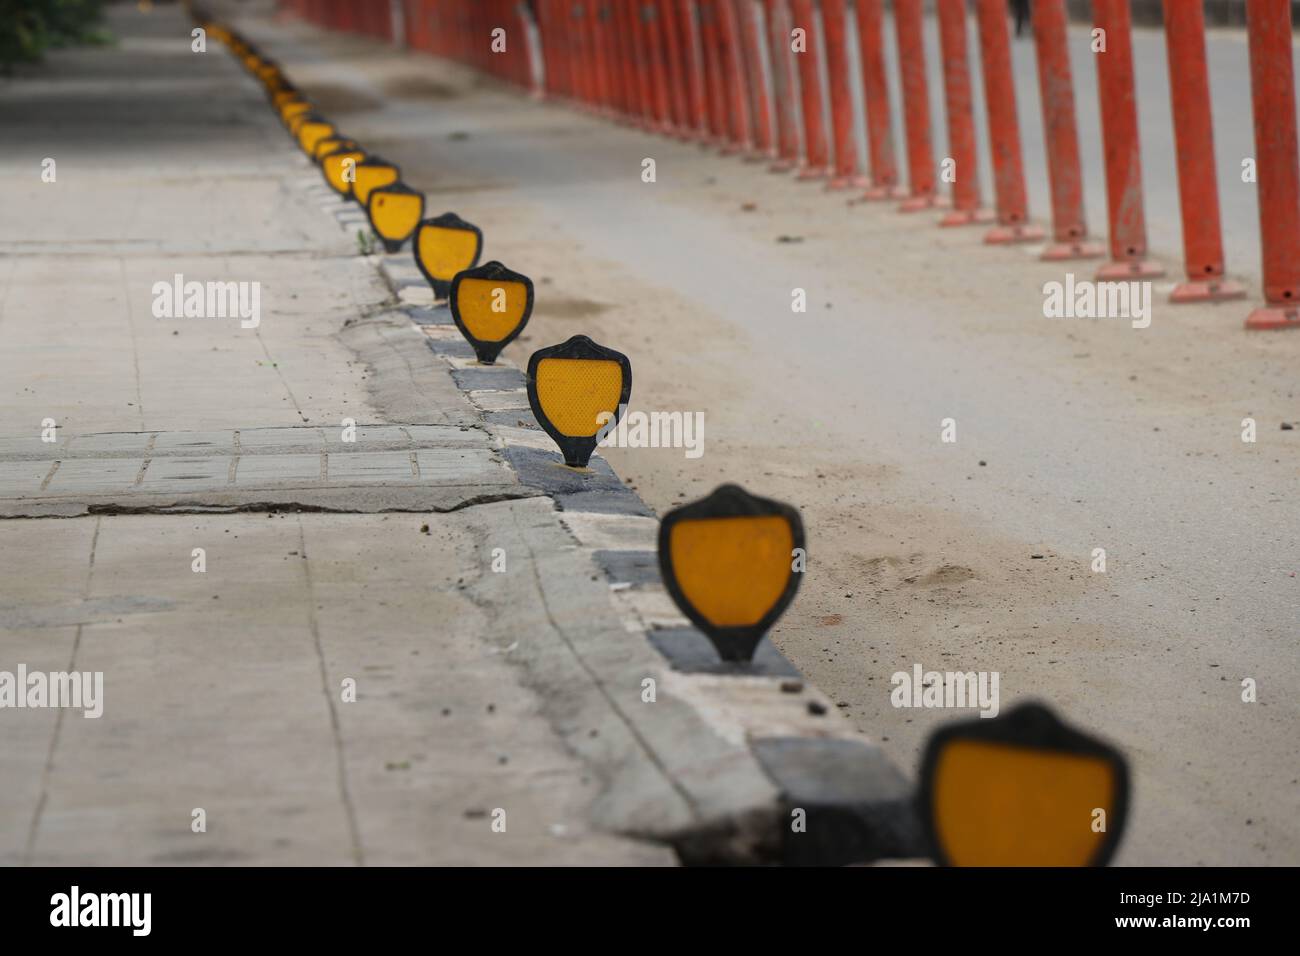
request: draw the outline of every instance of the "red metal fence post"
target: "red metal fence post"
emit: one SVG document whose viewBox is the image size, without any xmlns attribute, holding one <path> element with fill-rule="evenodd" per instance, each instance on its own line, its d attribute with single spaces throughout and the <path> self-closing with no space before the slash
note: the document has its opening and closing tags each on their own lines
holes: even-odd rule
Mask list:
<svg viewBox="0 0 1300 956">
<path fill-rule="evenodd" d="M 602 115 L 612 116 L 614 112 L 614 80 L 612 66 L 608 52 L 609 8 L 608 0 L 587 0 L 590 4 L 589 19 L 593 46 L 594 66 L 597 83 L 597 94 L 598 108 Z"/>
<path fill-rule="evenodd" d="M 666 44 L 672 121 L 675 135 L 682 140 L 692 137 L 692 123 L 689 99 L 689 85 L 686 60 L 683 49 L 683 33 L 680 22 L 680 7 L 677 0 L 661 0 L 659 7 L 662 23 L 663 34 Z"/>
<path fill-rule="evenodd" d="M 1263 282 L 1266 305 L 1251 312 L 1245 324 L 1248 329 L 1276 329 L 1300 326 L 1300 168 L 1298 162 L 1295 88 L 1293 74 L 1292 30 L 1289 0 L 1246 0 L 1255 139 L 1257 186 L 1262 246 Z"/>
<path fill-rule="evenodd" d="M 779 157 L 769 168 L 775 172 L 786 172 L 799 164 L 799 136 L 795 103 L 795 83 L 792 52 L 790 47 L 791 15 L 786 0 L 766 0 L 765 11 L 767 21 L 775 112 L 776 116 Z"/>
<path fill-rule="evenodd" d="M 752 128 L 754 140 L 754 153 L 751 158 L 758 161 L 770 161 L 776 158 L 776 147 L 770 110 L 770 102 L 763 53 L 765 49 L 760 29 L 756 0 L 735 0 L 740 4 L 739 23 L 742 33 L 741 46 L 746 64 L 745 71 L 751 94 Z"/>
<path fill-rule="evenodd" d="M 634 124 L 639 122 L 641 111 L 641 88 L 635 53 L 635 39 L 628 0 L 611 0 L 611 9 L 613 20 L 612 37 L 616 46 L 616 61 L 622 78 L 623 96 L 622 113 L 624 122 Z"/>
<path fill-rule="evenodd" d="M 952 192 L 953 210 L 941 219 L 940 226 L 957 226 L 991 221 L 992 213 L 982 207 L 973 112 L 970 67 L 967 50 L 965 0 L 938 0 L 938 13 L 943 64 L 944 93 L 950 157 L 954 161 Z"/>
<path fill-rule="evenodd" d="M 658 128 L 656 121 L 656 97 L 653 61 L 653 52 L 648 21 L 646 17 L 642 0 L 631 0 L 630 11 L 640 89 L 641 126 L 655 132 Z"/>
<path fill-rule="evenodd" d="M 892 135 L 892 118 L 884 54 L 883 0 L 855 0 L 860 63 L 862 75 L 867 129 L 870 186 L 861 198 L 865 200 L 886 200 L 900 198 L 906 194 L 900 185 Z"/>
<path fill-rule="evenodd" d="M 753 149 L 750 118 L 751 113 L 744 69 L 741 41 L 742 34 L 733 0 L 719 0 L 718 5 L 720 33 L 724 48 L 724 57 L 729 93 L 729 110 L 731 114 L 731 138 L 735 148 L 745 153 L 751 153 Z"/>
<path fill-rule="evenodd" d="M 644 24 L 650 59 L 652 89 L 654 100 L 655 129 L 661 132 L 671 133 L 673 129 L 667 47 L 663 19 L 657 0 L 641 0 L 640 13 Z"/>
<path fill-rule="evenodd" d="M 832 114 L 834 149 L 834 174 L 828 185 L 828 189 L 841 189 L 868 184 L 858 174 L 858 162 L 854 112 L 851 86 L 851 74 L 847 41 L 845 0 L 822 0 L 822 18 L 827 56 L 827 72 Z"/>
<path fill-rule="evenodd" d="M 692 137 L 703 142 L 709 138 L 709 111 L 703 47 L 700 35 L 700 27 L 695 0 L 678 0 L 679 21 L 682 32 L 688 81 Z"/>
<path fill-rule="evenodd" d="M 895 26 L 902 83 L 904 121 L 908 159 L 908 179 L 909 197 L 898 207 L 900 211 L 911 212 L 948 205 L 947 201 L 936 195 L 934 161 L 931 142 L 930 115 L 923 37 L 923 0 L 894 0 Z"/>
<path fill-rule="evenodd" d="M 1226 280 L 1213 142 L 1213 134 L 1202 6 L 1198 3 L 1165 2 L 1163 7 L 1176 149 L 1185 264 L 1188 281 L 1179 284 L 1170 295 L 1170 303 L 1217 301 L 1245 297 L 1246 291 L 1243 285 Z"/>
<path fill-rule="evenodd" d="M 1031 13 L 1036 46 L 1038 72 L 1053 213 L 1053 241 L 1040 256 L 1045 260 L 1062 260 L 1100 257 L 1104 251 L 1100 244 L 1088 241 L 1084 213 L 1080 158 L 1067 39 L 1065 0 L 1034 0 Z"/>
<path fill-rule="evenodd" d="M 1028 223 L 1027 200 L 1011 61 L 1007 8 L 1004 0 L 978 0 L 977 10 L 980 36 L 981 60 L 998 222 L 984 237 L 985 243 L 1002 244 L 1042 240 L 1045 234 L 1041 228 Z"/>
<path fill-rule="evenodd" d="M 801 181 L 822 178 L 829 173 L 829 151 L 824 120 L 817 24 L 812 0 L 793 0 L 794 28 L 803 30 L 804 45 L 802 52 L 796 52 L 801 98 L 801 109 L 804 131 L 804 163 L 797 175 Z"/>
<path fill-rule="evenodd" d="M 726 152 L 731 150 L 728 134 L 729 125 L 727 115 L 727 91 L 725 77 L 725 66 L 721 50 L 719 13 L 716 0 L 697 0 L 709 112 L 709 123 L 712 143 Z"/>
<path fill-rule="evenodd" d="M 1166 270 L 1159 264 L 1147 259 L 1147 241 L 1143 202 L 1140 141 L 1132 57 L 1131 17 L 1128 0 L 1094 0 L 1094 25 L 1103 31 L 1104 50 L 1097 54 L 1097 71 L 1106 177 L 1110 256 L 1112 260 L 1097 271 L 1097 278 L 1103 280 L 1145 278 L 1163 276 Z"/>
</svg>

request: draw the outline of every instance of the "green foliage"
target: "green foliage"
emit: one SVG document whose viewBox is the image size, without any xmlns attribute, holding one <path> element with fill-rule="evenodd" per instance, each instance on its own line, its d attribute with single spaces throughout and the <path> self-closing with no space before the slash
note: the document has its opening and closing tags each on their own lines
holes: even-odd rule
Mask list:
<svg viewBox="0 0 1300 956">
<path fill-rule="evenodd" d="M 38 61 L 46 49 L 82 43 L 106 43 L 109 37 L 100 26 L 102 14 L 102 0 L 0 0 L 0 68 L 7 72 L 16 63 Z"/>
</svg>

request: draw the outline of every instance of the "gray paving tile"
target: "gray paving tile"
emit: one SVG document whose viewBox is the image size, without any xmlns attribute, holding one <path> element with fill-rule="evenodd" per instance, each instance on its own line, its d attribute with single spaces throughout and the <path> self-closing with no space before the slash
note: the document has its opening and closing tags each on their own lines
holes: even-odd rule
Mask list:
<svg viewBox="0 0 1300 956">
<path fill-rule="evenodd" d="M 410 452 L 393 452 L 349 453 L 333 452 L 328 455 L 328 472 L 330 484 L 365 482 L 370 483 L 383 482 L 410 483 L 418 481 L 415 476 Z"/>
<path fill-rule="evenodd" d="M 290 483 L 319 482 L 321 474 L 321 454 L 280 455 L 244 455 L 239 458 L 236 475 L 236 487 L 241 488 L 271 484 Z"/>
<path fill-rule="evenodd" d="M 322 429 L 314 427 L 286 427 L 274 428 L 240 429 L 239 442 L 241 454 L 246 454 L 260 448 L 294 446 L 309 446 L 323 449 L 325 440 Z"/>
<path fill-rule="evenodd" d="M 164 432 L 159 433 L 153 448 L 153 454 L 211 452 L 223 454 L 233 454 L 234 450 L 233 429 L 220 431 Z"/>
<path fill-rule="evenodd" d="M 0 456 L 20 455 L 27 456 L 55 458 L 60 457 L 64 452 L 67 443 L 60 441 L 49 443 L 40 440 L 39 431 L 31 436 L 8 438 L 0 438 Z"/>
<path fill-rule="evenodd" d="M 54 496 L 81 494 L 111 494 L 131 491 L 144 460 L 140 458 L 116 458 L 112 459 L 72 459 L 63 461 L 46 490 L 46 494 Z"/>
<path fill-rule="evenodd" d="M 488 449 L 425 449 L 417 453 L 421 481 L 438 484 L 457 484 L 486 483 L 500 485 L 517 483 L 515 476 L 499 463 Z"/>
<path fill-rule="evenodd" d="M 175 492 L 201 488 L 221 488 L 228 484 L 231 456 L 201 457 L 197 456 L 153 457 L 140 488 L 150 492 Z"/>
<path fill-rule="evenodd" d="M 91 454 L 126 455 L 143 456 L 154 432 L 123 432 L 119 433 L 96 433 L 74 436 L 68 441 L 68 453 L 79 456 Z"/>
<path fill-rule="evenodd" d="M 33 460 L 20 461 L 0 461 L 0 497 L 17 497 L 21 495 L 33 495 L 39 492 L 42 481 L 53 465 L 53 461 Z"/>
</svg>

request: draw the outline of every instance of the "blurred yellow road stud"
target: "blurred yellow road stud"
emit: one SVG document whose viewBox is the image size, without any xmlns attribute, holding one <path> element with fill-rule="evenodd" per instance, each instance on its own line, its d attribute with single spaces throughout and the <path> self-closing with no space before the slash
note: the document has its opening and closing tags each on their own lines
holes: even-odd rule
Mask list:
<svg viewBox="0 0 1300 956">
<path fill-rule="evenodd" d="M 361 162 L 357 163 L 354 171 L 355 177 L 352 187 L 352 196 L 362 207 L 366 209 L 370 190 L 400 181 L 401 176 L 399 167 L 371 154 Z"/>
<path fill-rule="evenodd" d="M 404 243 L 413 234 L 423 215 L 424 205 L 424 196 L 401 182 L 397 182 L 370 190 L 367 205 L 367 213 L 372 229 L 381 240 L 387 252 L 392 253 L 399 251 Z"/>
<path fill-rule="evenodd" d="M 357 168 L 366 158 L 365 152 L 359 148 L 342 148 L 323 156 L 320 161 L 322 173 L 328 185 L 336 192 L 343 196 L 351 195 Z"/>
<path fill-rule="evenodd" d="M 318 140 L 312 151 L 312 159 L 319 164 L 323 157 L 333 152 L 345 149 L 357 149 L 357 144 L 352 140 L 336 134 Z"/>
<path fill-rule="evenodd" d="M 922 764 L 920 787 L 920 813 L 937 863 L 958 866 L 1103 866 L 1114 853 L 1126 824 L 1129 784 L 1127 765 L 1119 751 L 1064 724 L 1043 705 L 1027 702 L 997 718 L 976 718 L 939 728 L 928 742 Z"/>
<path fill-rule="evenodd" d="M 333 135 L 336 131 L 334 125 L 317 114 L 313 114 L 296 129 L 296 137 L 301 149 L 310 157 L 313 153 L 315 145 L 321 140 Z"/>
<path fill-rule="evenodd" d="M 414 259 L 421 273 L 432 286 L 436 298 L 440 300 L 448 297 L 452 280 L 458 273 L 474 267 L 478 262 L 482 246 L 481 230 L 449 211 L 435 218 L 422 221 L 417 228 L 414 245 Z"/>
</svg>

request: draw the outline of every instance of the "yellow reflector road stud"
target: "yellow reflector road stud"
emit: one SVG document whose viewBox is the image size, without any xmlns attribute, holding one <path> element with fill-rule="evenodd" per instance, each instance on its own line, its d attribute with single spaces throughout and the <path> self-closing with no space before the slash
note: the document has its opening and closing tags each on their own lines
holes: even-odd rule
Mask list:
<svg viewBox="0 0 1300 956">
<path fill-rule="evenodd" d="M 576 335 L 564 343 L 539 350 L 530 357 L 526 380 L 529 402 L 536 420 L 558 445 L 568 466 L 581 468 L 587 465 L 600 437 L 615 426 L 630 397 L 632 368 L 626 355 L 599 345 L 586 336 Z"/>
<path fill-rule="evenodd" d="M 323 156 L 320 162 L 323 176 L 330 187 L 343 196 L 351 195 L 353 181 L 349 177 L 354 177 L 358 166 L 366 159 L 366 154 L 359 148 L 353 149 L 341 149 Z M 347 160 L 351 160 L 350 166 Z"/>
<path fill-rule="evenodd" d="M 400 180 L 400 168 L 376 156 L 370 156 L 357 164 L 355 170 L 355 180 L 352 185 L 352 196 L 364 209 L 367 205 L 369 194 L 372 189 L 391 184 Z"/>
<path fill-rule="evenodd" d="M 309 113 L 311 109 L 311 104 L 307 101 L 299 97 L 285 102 L 280 108 L 280 114 L 283 121 L 287 127 L 295 117 L 304 114 Z"/>
<path fill-rule="evenodd" d="M 381 240 L 387 252 L 392 253 L 399 251 L 403 244 L 411 237 L 422 218 L 424 206 L 424 195 L 397 181 L 389 185 L 370 190 L 366 209 L 372 229 Z"/>
<path fill-rule="evenodd" d="M 330 153 L 344 149 L 354 149 L 358 147 L 355 141 L 335 134 L 324 138 L 318 141 L 312 151 L 312 157 L 315 162 L 319 163 L 322 158 Z"/>
<path fill-rule="evenodd" d="M 448 299 L 452 280 L 458 274 L 477 265 L 482 245 L 482 235 L 480 230 L 454 213 L 449 212 L 435 218 L 422 221 L 417 229 L 413 246 L 416 265 L 431 286 L 437 299 Z"/>
<path fill-rule="evenodd" d="M 287 126 L 291 136 L 297 141 L 298 133 L 302 125 L 312 120 L 314 114 L 305 112 L 301 112 L 296 115 L 290 117 L 287 122 Z"/>
<path fill-rule="evenodd" d="M 316 115 L 301 124 L 296 131 L 296 137 L 300 147 L 308 156 L 312 156 L 315 145 L 324 138 L 334 135 L 336 131 L 333 124 Z"/>
<path fill-rule="evenodd" d="M 1064 724 L 1044 706 L 1030 702 L 994 719 L 977 718 L 940 728 L 928 742 L 921 770 L 920 813 L 937 863 L 960 866 L 1102 866 L 1112 857 L 1126 822 L 1129 788 L 1126 761 L 1115 749 Z"/>
<path fill-rule="evenodd" d="M 709 638 L 724 661 L 750 661 L 759 642 L 786 609 L 798 590 L 805 547 L 803 526 L 797 510 L 783 503 L 753 495 L 735 484 L 725 484 L 705 498 L 670 511 L 661 522 L 658 539 L 659 564 L 665 587 L 686 616 Z"/>
<path fill-rule="evenodd" d="M 459 330 L 473 347 L 480 362 L 491 365 L 503 349 L 520 334 L 527 323 L 533 309 L 534 289 L 531 280 L 508 269 L 499 262 L 491 261 L 482 266 L 460 272 L 452 280 L 449 295 L 450 311 Z"/>
</svg>

